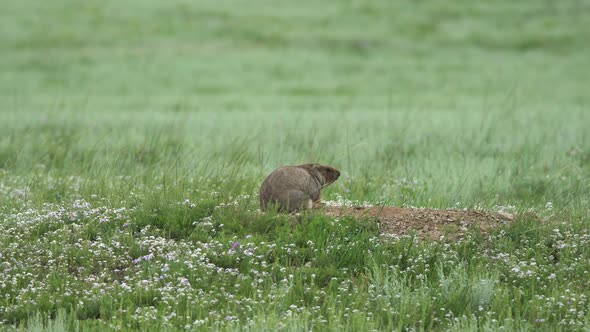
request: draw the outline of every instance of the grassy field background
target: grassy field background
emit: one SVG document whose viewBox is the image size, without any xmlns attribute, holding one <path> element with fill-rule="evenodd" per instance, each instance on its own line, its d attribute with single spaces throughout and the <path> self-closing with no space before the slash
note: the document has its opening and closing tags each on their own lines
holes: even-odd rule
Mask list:
<svg viewBox="0 0 590 332">
<path fill-rule="evenodd" d="M 357 1 L 294 2 L 280 1 L 83 1 L 24 2 L 8 0 L 0 13 L 0 322 L 6 330 L 42 327 L 59 329 L 316 330 L 421 330 L 572 329 L 589 328 L 589 217 L 590 183 L 590 57 L 590 7 L 585 1 L 455 2 Z M 377 224 L 313 215 L 295 224 L 286 216 L 258 213 L 257 189 L 264 177 L 277 166 L 317 161 L 341 169 L 342 177 L 324 192 L 325 199 L 411 207 L 472 208 L 518 212 L 535 211 L 483 238 L 475 229 L 457 243 L 424 241 L 409 237 L 393 240 L 380 238 Z"/>
</svg>

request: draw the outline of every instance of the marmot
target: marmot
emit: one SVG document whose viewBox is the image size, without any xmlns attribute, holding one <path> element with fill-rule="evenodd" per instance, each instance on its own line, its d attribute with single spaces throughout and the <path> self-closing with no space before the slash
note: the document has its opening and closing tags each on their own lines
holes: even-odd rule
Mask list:
<svg viewBox="0 0 590 332">
<path fill-rule="evenodd" d="M 285 211 L 292 212 L 302 209 L 312 209 L 315 204 L 321 204 L 320 199 L 321 189 L 337 180 L 340 175 L 340 171 L 330 166 L 326 166 L 315 163 L 295 166 L 283 166 L 273 171 L 263 182 L 260 189 L 260 207 L 263 212 L 271 204 L 278 204 L 279 211 Z"/>
</svg>

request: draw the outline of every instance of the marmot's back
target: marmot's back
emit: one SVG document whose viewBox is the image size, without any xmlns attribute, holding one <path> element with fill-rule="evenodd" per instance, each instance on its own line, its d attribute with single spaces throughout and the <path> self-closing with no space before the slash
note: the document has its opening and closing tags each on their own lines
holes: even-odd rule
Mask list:
<svg viewBox="0 0 590 332">
<path fill-rule="evenodd" d="M 321 189 L 325 186 L 335 181 L 339 176 L 340 172 L 332 167 L 315 164 L 305 164 L 297 166 L 283 166 L 273 171 L 263 182 L 260 189 L 260 206 L 262 211 L 265 211 L 269 204 L 277 204 L 281 211 L 293 212 L 301 208 L 311 209 L 312 203 L 320 200 Z"/>
</svg>

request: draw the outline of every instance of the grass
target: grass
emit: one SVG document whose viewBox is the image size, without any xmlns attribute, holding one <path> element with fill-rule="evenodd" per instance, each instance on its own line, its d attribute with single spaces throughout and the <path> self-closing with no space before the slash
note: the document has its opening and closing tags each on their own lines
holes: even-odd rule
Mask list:
<svg viewBox="0 0 590 332">
<path fill-rule="evenodd" d="M 543 2 L 437 3 L 327 1 L 322 3 L 230 2 L 87 1 L 83 3 L 59 0 L 39 3 L 6 2 L 0 15 L 0 206 L 0 327 L 5 330 L 323 330 L 576 330 L 590 327 L 588 308 L 590 163 L 588 42 L 583 32 L 590 27 L 589 7 L 582 1 Z M 275 213 L 258 214 L 258 185 L 277 166 L 312 161 L 333 165 L 342 171 L 342 177 L 324 191 L 324 197 L 399 206 L 534 211 L 544 223 L 524 213 L 514 224 L 503 226 L 485 238 L 473 228 L 464 239 L 453 242 L 420 240 L 411 236 L 393 240 L 380 236 L 377 224 L 313 213 L 296 219 Z"/>
</svg>

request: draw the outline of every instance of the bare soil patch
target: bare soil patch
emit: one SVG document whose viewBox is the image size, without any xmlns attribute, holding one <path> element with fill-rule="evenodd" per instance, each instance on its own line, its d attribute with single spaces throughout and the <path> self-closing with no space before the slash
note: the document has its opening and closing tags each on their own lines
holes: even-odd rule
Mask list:
<svg viewBox="0 0 590 332">
<path fill-rule="evenodd" d="M 325 206 L 324 210 L 327 215 L 337 217 L 352 216 L 361 220 L 378 220 L 380 232 L 384 235 L 395 236 L 393 237 L 415 234 L 420 237 L 439 240 L 443 238 L 454 239 L 463 237 L 469 228 L 478 227 L 483 235 L 487 236 L 489 231 L 496 227 L 512 222 L 515 218 L 513 214 L 506 213 L 469 210 L 443 210 L 420 208 L 414 209 L 382 206 L 364 207 L 330 206 Z"/>
</svg>

